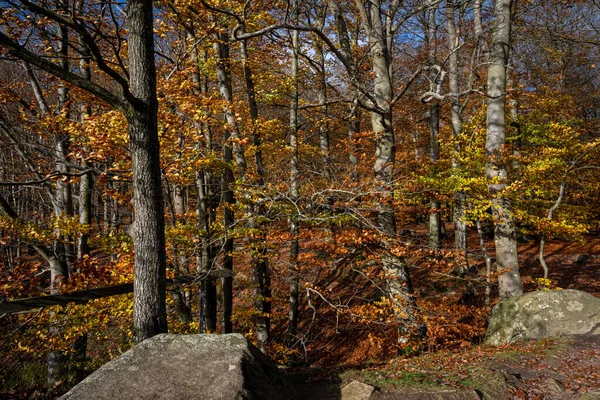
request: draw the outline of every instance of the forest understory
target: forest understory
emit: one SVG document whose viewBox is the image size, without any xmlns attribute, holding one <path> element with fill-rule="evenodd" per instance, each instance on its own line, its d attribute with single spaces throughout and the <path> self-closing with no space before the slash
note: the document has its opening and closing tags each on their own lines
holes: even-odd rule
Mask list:
<svg viewBox="0 0 600 400">
<path fill-rule="evenodd" d="M 509 382 L 512 393 L 519 399 L 548 399 L 550 378 L 558 381 L 565 399 L 598 387 L 600 379 L 596 369 L 600 343 L 595 339 L 577 339 L 573 346 L 568 339 L 544 340 L 493 347 L 481 345 L 491 308 L 485 304 L 486 270 L 476 230 L 469 233 L 469 272 L 461 276 L 455 274 L 451 248 L 453 232 L 450 228 L 444 243 L 446 248 L 435 253 L 428 250 L 414 260 L 411 269 L 415 294 L 421 315 L 427 322 L 429 336 L 424 342 L 411 342 L 409 348 L 399 350 L 396 341 L 397 322 L 388 318 L 385 304 L 372 305 L 380 290 L 373 282 L 347 264 L 340 263 L 335 270 L 326 268 L 328 257 L 320 250 L 322 239 L 307 240 L 301 258 L 322 260 L 324 266 L 316 269 L 313 261 L 301 277 L 311 283 L 301 297 L 299 337 L 303 340 L 290 349 L 277 339 L 267 346 L 267 352 L 275 361 L 295 374 L 306 375 L 317 388 L 341 385 L 355 379 L 366 382 L 386 391 L 408 390 L 421 391 L 443 386 L 451 388 L 477 388 L 496 371 L 513 371 L 518 377 Z M 525 290 L 529 292 L 544 288 L 582 290 L 600 298 L 600 237 L 589 233 L 581 241 L 551 240 L 546 245 L 546 261 L 549 267 L 549 282 L 536 281 L 544 275 L 539 260 L 539 242 L 532 238 L 523 237 L 519 245 L 519 260 Z M 70 382 L 62 381 L 51 391 L 46 386 L 46 357 L 32 346 L 28 350 L 19 339 L 15 348 L 14 334 L 38 334 L 46 329 L 47 319 L 39 317 L 39 312 L 17 328 L 21 331 L 5 332 L 1 349 L 5 368 L 0 395 L 3 399 L 52 398 L 68 389 Z M 122 329 L 129 323 L 131 294 L 91 302 L 98 315 L 89 316 L 81 306 L 69 305 L 72 326 L 77 324 L 77 318 L 108 320 L 108 315 L 120 315 L 119 319 L 107 323 L 88 338 L 85 376 L 132 345 Z M 236 267 L 234 330 L 253 340 L 250 271 L 243 248 L 234 258 Z M 285 337 L 288 310 L 286 300 L 288 282 L 284 275 L 273 271 L 273 293 L 272 334 L 274 338 Z M 180 323 L 172 303 L 169 311 L 172 331 L 193 334 L 198 322 Z M 427 242 L 427 230 L 423 224 L 408 226 L 405 239 L 417 244 Z M 274 265 L 289 256 L 289 249 L 285 247 L 271 260 Z M 498 301 L 496 283 L 493 277 L 491 307 Z M 485 241 L 490 256 L 494 258 L 492 237 Z M 66 338 L 77 336 L 67 329 Z M 191 308 L 197 309 L 197 298 Z"/>
</svg>

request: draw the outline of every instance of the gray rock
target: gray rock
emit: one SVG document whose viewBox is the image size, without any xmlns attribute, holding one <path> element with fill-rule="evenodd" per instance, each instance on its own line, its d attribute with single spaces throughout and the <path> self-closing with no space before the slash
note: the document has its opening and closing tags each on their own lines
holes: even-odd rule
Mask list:
<svg viewBox="0 0 600 400">
<path fill-rule="evenodd" d="M 497 346 L 521 340 L 566 336 L 581 334 L 594 335 L 600 335 L 600 299 L 583 292 L 574 290 L 556 290 L 552 291 L 541 291 L 529 293 L 500 302 L 493 308 L 485 340 L 486 344 Z"/>
<path fill-rule="evenodd" d="M 600 389 L 591 392 L 587 392 L 581 395 L 578 399 L 579 400 L 600 400 Z"/>
<path fill-rule="evenodd" d="M 357 381 L 353 381 L 342 388 L 341 393 L 341 400 L 366 400 L 370 399 L 372 394 L 375 392 L 376 388 L 373 386 Z"/>
<path fill-rule="evenodd" d="M 259 399 L 294 399 L 295 395 L 282 372 L 264 355 L 240 334 L 218 335 L 180 335 L 162 334 L 140 343 L 116 359 L 106 364 L 68 392 L 60 399 L 112 399 L 202 399 L 206 400 Z"/>
<path fill-rule="evenodd" d="M 372 399 L 381 400 L 481 400 L 481 398 L 477 392 L 473 390 L 463 389 L 441 389 L 437 390 L 407 391 L 387 391 L 379 392 L 373 395 Z"/>
<path fill-rule="evenodd" d="M 542 383 L 543 387 L 547 390 L 547 397 L 550 399 L 564 399 L 566 396 L 566 390 L 562 382 L 548 376 Z"/>
</svg>

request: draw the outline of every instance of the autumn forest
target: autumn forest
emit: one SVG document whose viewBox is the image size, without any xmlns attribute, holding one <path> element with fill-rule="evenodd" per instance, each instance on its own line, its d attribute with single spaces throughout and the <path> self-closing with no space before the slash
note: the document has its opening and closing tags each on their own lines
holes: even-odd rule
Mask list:
<svg viewBox="0 0 600 400">
<path fill-rule="evenodd" d="M 576 288 L 600 297 L 599 261 L 594 261 L 600 245 L 600 2 L 567 0 L 171 0 L 0 0 L 0 360 L 0 398 L 61 393 L 136 343 L 160 333 L 241 333 L 279 364 L 300 367 L 389 362 L 394 357 L 465 349 L 482 343 L 491 309 L 496 302 L 537 289 Z M 568 263 L 581 266 L 581 278 L 561 269 Z"/>
</svg>

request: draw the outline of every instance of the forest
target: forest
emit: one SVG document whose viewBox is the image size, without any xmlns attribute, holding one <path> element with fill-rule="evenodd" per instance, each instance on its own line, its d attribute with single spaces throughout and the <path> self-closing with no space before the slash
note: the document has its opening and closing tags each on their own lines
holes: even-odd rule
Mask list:
<svg viewBox="0 0 600 400">
<path fill-rule="evenodd" d="M 0 355 L 0 397 L 24 398 L 59 394 L 136 343 L 160 333 L 242 333 L 279 364 L 291 366 L 379 365 L 395 358 L 469 349 L 480 344 L 495 303 L 533 290 L 580 289 L 600 298 L 600 179 L 600 2 L 569 0 L 0 0 Z M 30 307 L 4 308 L 30 297 Z"/>
</svg>

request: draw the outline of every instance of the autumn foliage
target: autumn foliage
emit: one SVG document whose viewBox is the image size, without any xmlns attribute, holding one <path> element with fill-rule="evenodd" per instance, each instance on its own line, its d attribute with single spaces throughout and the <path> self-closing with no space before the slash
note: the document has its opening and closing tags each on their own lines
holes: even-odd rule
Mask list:
<svg viewBox="0 0 600 400">
<path fill-rule="evenodd" d="M 353 2 L 292 1 L 181 0 L 154 3 L 154 27 L 161 176 L 165 214 L 167 278 L 191 274 L 197 279 L 167 287 L 168 332 L 187 334 L 210 331 L 207 302 L 214 301 L 217 332 L 222 333 L 226 286 L 221 280 L 203 281 L 203 274 L 233 265 L 233 330 L 245 335 L 279 363 L 293 366 L 379 365 L 401 356 L 441 352 L 455 355 L 481 343 L 491 308 L 498 300 L 497 278 L 505 272 L 494 267 L 494 220 L 486 170 L 486 65 L 481 40 L 475 36 L 472 2 L 459 1 L 458 71 L 462 132 L 452 134 L 451 99 L 444 73 L 432 78 L 433 65 L 448 70 L 447 0 L 424 8 L 412 4 L 399 7 L 389 65 L 397 98 L 390 106 L 395 152 L 389 181 L 374 173 L 383 133 L 374 133 L 371 113 L 375 107 L 373 55 L 360 13 Z M 5 301 L 133 283 L 135 251 L 130 230 L 134 220 L 131 146 L 126 116 L 80 87 L 20 60 L 2 38 L 0 45 L 0 241 L 0 297 Z M 512 203 L 519 242 L 521 273 L 526 290 L 573 287 L 599 294 L 598 277 L 572 278 L 562 269 L 568 262 L 586 274 L 585 264 L 568 257 L 597 252 L 600 209 L 600 160 L 598 56 L 597 33 L 582 34 L 571 23 L 594 6 L 576 2 L 549 1 L 541 5 L 521 1 L 516 7 L 507 102 L 507 141 L 497 156 L 507 167 L 506 187 L 501 194 Z M 0 315 L 1 396 L 53 395 L 45 389 L 47 353 L 60 352 L 67 360 L 63 378 L 52 384 L 59 393 L 96 368 L 133 346 L 131 294 Z M 103 64 L 127 78 L 128 32 L 119 2 L 82 3 L 65 12 L 62 1 L 30 4 L 23 1 L 0 1 L 1 34 L 19 41 L 30 51 L 59 65 L 62 39 L 69 43 L 67 71 L 115 91 L 119 83 Z M 467 197 L 464 218 L 468 232 L 467 254 L 459 254 L 454 245 L 456 192 Z M 439 135 L 431 139 L 431 110 L 422 95 L 438 85 Z M 438 212 L 443 225 L 441 244 L 433 249 L 428 241 L 428 218 Z M 299 319 L 290 336 L 290 281 L 298 280 Z M 82 222 L 83 180 L 90 178 L 89 222 Z M 385 266 L 392 259 L 407 270 L 408 279 L 391 276 Z M 382 229 L 382 209 L 391 209 L 396 236 Z M 57 279 L 51 262 L 58 253 L 68 269 Z M 540 241 L 546 244 L 548 278 L 538 263 Z M 297 130 L 289 127 L 294 95 L 299 95 Z M 432 14 L 435 36 L 425 41 L 425 12 Z M 491 33 L 493 21 L 486 1 L 482 28 Z M 291 76 L 291 61 L 295 53 L 300 65 L 296 76 Z M 407 297 L 394 295 L 391 288 L 396 280 Z M 336 11 L 346 23 L 347 48 Z M 293 178 L 291 161 L 297 155 L 298 176 Z M 82 236 L 91 250 L 77 252 Z M 430 150 L 437 145 L 440 157 L 431 162 Z M 57 23 L 60 15 L 68 16 L 74 25 Z M 293 31 L 299 31 L 298 49 L 293 45 Z M 292 21 L 293 7 L 299 7 L 298 21 Z M 73 345 L 85 338 L 85 352 Z M 298 234 L 289 228 L 297 222 Z"/>
</svg>

